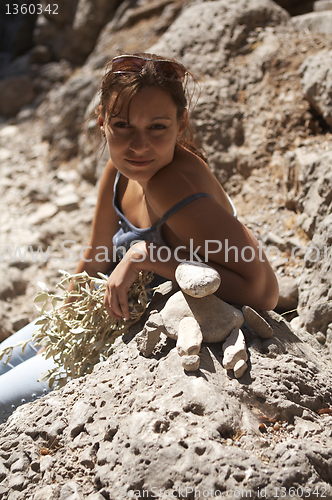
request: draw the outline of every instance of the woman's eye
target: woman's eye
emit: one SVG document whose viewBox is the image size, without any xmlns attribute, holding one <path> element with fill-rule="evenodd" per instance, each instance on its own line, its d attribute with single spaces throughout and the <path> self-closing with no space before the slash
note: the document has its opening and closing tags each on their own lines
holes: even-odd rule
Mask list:
<svg viewBox="0 0 332 500">
<path fill-rule="evenodd" d="M 154 130 L 162 130 L 166 129 L 166 125 L 162 124 L 155 124 L 150 127 Z"/>
<path fill-rule="evenodd" d="M 117 128 L 125 128 L 129 127 L 129 124 L 127 122 L 123 121 L 117 121 L 119 122 L 115 122 L 114 125 Z"/>
</svg>

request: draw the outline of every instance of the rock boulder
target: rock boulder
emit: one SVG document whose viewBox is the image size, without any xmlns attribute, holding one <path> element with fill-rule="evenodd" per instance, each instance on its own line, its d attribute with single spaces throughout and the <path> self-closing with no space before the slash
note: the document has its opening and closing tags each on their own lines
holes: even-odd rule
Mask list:
<svg viewBox="0 0 332 500">
<path fill-rule="evenodd" d="M 332 126 L 332 104 L 331 100 L 332 86 L 332 71 L 331 67 L 332 61 L 332 51 L 320 51 L 316 54 L 308 57 L 303 63 L 299 71 L 301 78 L 301 82 L 304 94 L 311 104 L 330 126 Z M 330 23 L 332 26 L 332 12 L 330 14 Z M 321 14 L 326 15 L 326 13 Z"/>
<path fill-rule="evenodd" d="M 286 11 L 270 0 L 240 0 L 236 2 L 229 2 L 225 0 L 219 0 L 195 4 L 189 7 L 176 20 L 169 29 L 150 50 L 155 53 L 166 54 L 170 57 L 178 58 L 194 72 L 212 76 L 219 73 L 232 55 L 239 51 L 246 43 L 248 34 L 260 26 L 275 26 L 288 23 L 290 18 Z M 194 31 L 195 37 L 191 37 Z M 205 33 L 209 33 L 208 38 Z"/>
<path fill-rule="evenodd" d="M 14 116 L 20 111 L 22 107 L 31 103 L 36 96 L 34 85 L 32 80 L 26 76 L 17 76 L 0 81 L 0 114 L 6 118 Z"/>
<path fill-rule="evenodd" d="M 161 314 L 168 336 L 174 339 L 178 338 L 179 325 L 181 320 L 186 317 L 192 317 L 196 319 L 200 326 L 203 336 L 204 342 L 220 342 L 224 340 L 234 328 L 240 328 L 244 320 L 242 312 L 213 295 L 200 298 L 194 298 L 184 294 L 180 291 L 171 296 L 162 310 Z"/>
<path fill-rule="evenodd" d="M 202 350 L 200 371 L 187 375 L 179 363 L 175 345 L 165 345 L 160 352 L 150 358 L 141 357 L 130 335 L 116 341 L 113 353 L 107 361 L 96 366 L 91 375 L 71 382 L 61 390 L 19 408 L 0 429 L 0 489 L 3 500 L 8 500 L 17 489 L 28 498 L 85 498 L 91 500 L 106 498 L 119 498 L 119 493 L 129 496 L 157 494 L 160 499 L 166 490 L 169 496 L 188 486 L 188 478 L 200 493 L 213 490 L 213 497 L 237 488 L 251 492 L 251 498 L 260 499 L 258 491 L 266 488 L 266 498 L 273 498 L 276 489 L 293 487 L 315 488 L 329 498 L 332 494 L 330 468 L 332 444 L 331 437 L 332 417 L 327 414 L 318 415 L 317 411 L 332 405 L 332 383 L 319 346 L 311 347 L 305 338 L 296 337 L 281 318 L 276 315 L 267 317 L 277 335 L 272 339 L 262 340 L 243 328 L 249 352 L 250 370 L 240 380 L 228 378 L 221 364 L 222 352 L 220 345 L 205 346 Z"/>
<path fill-rule="evenodd" d="M 300 31 L 306 29 L 314 33 L 323 33 L 328 34 L 332 33 L 332 13 L 329 11 L 323 11 L 321 12 L 310 12 L 302 15 L 296 16 L 292 18 L 292 22 L 296 29 Z"/>
</svg>

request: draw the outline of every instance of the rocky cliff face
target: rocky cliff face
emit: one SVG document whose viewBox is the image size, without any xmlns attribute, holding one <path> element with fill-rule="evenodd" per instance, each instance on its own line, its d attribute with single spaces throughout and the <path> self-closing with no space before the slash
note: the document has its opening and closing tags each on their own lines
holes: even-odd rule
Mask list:
<svg viewBox="0 0 332 500">
<path fill-rule="evenodd" d="M 271 312 L 268 318 L 276 333 L 273 339 L 262 341 L 249 329 L 244 330 L 249 351 L 249 372 L 237 381 L 221 365 L 221 346 L 206 345 L 201 352 L 201 369 L 196 375 L 184 375 L 171 340 L 148 360 L 139 355 L 132 336 L 119 341 L 112 357 L 85 378 L 72 382 L 63 390 L 19 409 L 0 430 L 0 498 L 84 498 L 95 499 L 137 496 L 147 495 L 188 487 L 187 498 L 195 498 L 195 490 L 216 492 L 206 498 L 243 490 L 257 496 L 267 487 L 266 499 L 282 494 L 281 488 L 309 488 L 311 496 L 331 498 L 331 415 L 317 412 L 331 407 L 332 310 L 331 305 L 331 225 L 332 195 L 330 167 L 331 151 L 331 24 L 325 22 L 331 14 L 331 1 L 274 3 L 270 0 L 249 0 L 201 2 L 92 2 L 64 2 L 58 21 L 46 15 L 39 17 L 34 28 L 35 46 L 7 64 L 5 78 L 0 80 L 1 236 L 0 250 L 8 253 L 0 264 L 0 338 L 4 338 L 31 320 L 34 314 L 32 300 L 40 280 L 52 288 L 59 279 L 58 268 L 74 271 L 82 245 L 87 244 L 100 175 L 106 160 L 95 137 L 95 118 L 91 118 L 103 65 L 121 48 L 129 52 L 151 50 L 182 59 L 201 80 L 201 92 L 192 118 L 212 169 L 234 201 L 241 219 L 265 245 L 280 283 L 279 313 L 297 308 L 291 327 Z M 28 249 L 26 258 L 8 254 L 17 247 Z"/>
<path fill-rule="evenodd" d="M 332 416 L 324 411 L 332 402 L 332 384 L 330 374 L 330 363 L 326 362 L 323 348 L 305 333 L 296 336 L 279 316 L 272 313 L 265 316 L 274 330 L 274 338 L 262 340 L 247 326 L 243 327 L 249 352 L 250 368 L 239 381 L 221 366 L 222 352 L 220 344 L 204 345 L 200 354 L 200 371 L 187 375 L 183 370 L 173 340 L 167 339 L 153 355 L 146 359 L 138 353 L 133 335 L 143 326 L 144 320 L 125 337 L 119 338 L 108 361 L 97 366 L 91 375 L 71 382 L 62 390 L 19 408 L 1 429 L 0 440 L 1 451 L 0 490 L 1 498 L 68 499 L 163 498 L 173 496 L 193 499 L 202 496 L 212 499 L 217 496 L 235 498 L 242 494 L 250 498 L 274 498 L 276 493 L 290 491 L 289 498 L 302 491 L 312 498 L 317 494 L 325 498 L 332 498 L 331 474 Z M 167 297 L 162 296 L 150 306 L 158 311 Z"/>
</svg>

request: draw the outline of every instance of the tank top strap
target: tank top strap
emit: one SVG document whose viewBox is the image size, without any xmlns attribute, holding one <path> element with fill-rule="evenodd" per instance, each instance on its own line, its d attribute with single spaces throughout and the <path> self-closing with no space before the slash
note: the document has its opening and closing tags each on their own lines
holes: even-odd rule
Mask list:
<svg viewBox="0 0 332 500">
<path fill-rule="evenodd" d="M 179 202 L 171 208 L 163 215 L 159 221 L 158 220 L 157 226 L 162 226 L 169 217 L 170 217 L 179 210 L 188 204 L 197 199 L 204 197 L 208 197 L 212 198 L 212 196 L 207 193 L 200 192 L 202 193 L 196 193 L 187 197 Z"/>
<path fill-rule="evenodd" d="M 117 192 L 117 187 L 120 176 L 121 175 L 119 171 L 117 171 L 116 176 L 114 181 L 113 190 L 113 205 L 115 201 L 116 200 Z"/>
</svg>

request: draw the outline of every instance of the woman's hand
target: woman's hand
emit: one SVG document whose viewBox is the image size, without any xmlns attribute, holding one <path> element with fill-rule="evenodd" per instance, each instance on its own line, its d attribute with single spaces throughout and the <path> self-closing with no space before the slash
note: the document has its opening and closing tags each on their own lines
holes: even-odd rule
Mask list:
<svg viewBox="0 0 332 500">
<path fill-rule="evenodd" d="M 133 245 L 111 274 L 107 281 L 106 290 L 104 298 L 104 306 L 111 317 L 118 319 L 124 318 L 128 321 L 130 318 L 130 313 L 128 303 L 128 292 L 131 286 L 137 279 L 141 269 L 139 264 L 146 258 L 145 242 L 143 241 Z"/>
</svg>

